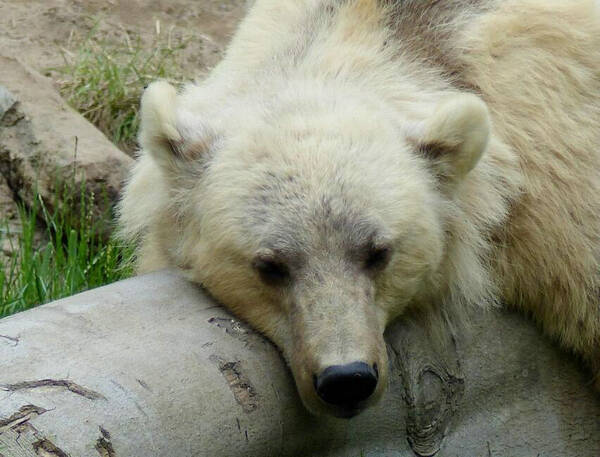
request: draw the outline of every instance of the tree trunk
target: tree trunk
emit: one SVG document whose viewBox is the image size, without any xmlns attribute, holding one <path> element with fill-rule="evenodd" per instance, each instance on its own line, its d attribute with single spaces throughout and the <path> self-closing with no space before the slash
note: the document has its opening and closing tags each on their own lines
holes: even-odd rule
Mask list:
<svg viewBox="0 0 600 457">
<path fill-rule="evenodd" d="M 301 405 L 291 376 L 276 349 L 209 299 L 200 289 L 166 271 L 128 280 L 31 310 L 0 321 L 0 455 L 6 457 L 70 457 L 289 456 L 336 456 L 340 457 L 434 455 L 464 457 L 600 456 L 600 399 L 590 385 L 590 376 L 539 334 L 535 327 L 520 316 L 498 311 L 482 313 L 475 319 L 471 335 L 451 338 L 444 351 L 433 351 L 423 331 L 415 324 L 401 321 L 387 331 L 392 372 L 389 390 L 379 405 L 350 420 L 312 417 Z"/>
</svg>

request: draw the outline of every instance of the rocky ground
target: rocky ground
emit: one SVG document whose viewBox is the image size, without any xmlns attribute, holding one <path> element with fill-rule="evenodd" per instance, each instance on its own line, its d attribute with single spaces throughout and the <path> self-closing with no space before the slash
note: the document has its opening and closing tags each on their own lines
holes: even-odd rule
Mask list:
<svg viewBox="0 0 600 457">
<path fill-rule="evenodd" d="M 202 75 L 218 62 L 229 39 L 246 9 L 247 0 L 0 0 L 0 61 L 4 68 L 0 73 L 0 88 L 9 89 L 8 101 L 16 98 L 16 105 L 0 107 L 0 218 L 3 222 L 0 235 L 0 258 L 11 255 L 11 240 L 3 235 L 7 227 L 13 232 L 19 231 L 16 201 L 26 199 L 31 194 L 25 187 L 32 185 L 41 167 L 61 167 L 68 170 L 75 136 L 79 136 L 79 160 L 87 164 L 87 179 L 96 183 L 114 182 L 115 178 L 120 179 L 130 160 L 107 141 L 100 140 L 87 126 L 73 128 L 80 120 L 73 121 L 77 115 L 58 99 L 56 94 L 62 74 L 54 70 L 65 63 L 65 55 L 71 55 L 74 49 L 92 33 L 107 43 L 121 44 L 140 39 L 143 45 L 150 45 L 158 39 L 185 45 L 178 52 L 178 61 L 185 75 Z M 82 147 L 82 135 L 93 136 L 90 147 Z M 30 90 L 31 81 L 35 81 L 36 91 Z M 48 77 L 47 81 L 39 78 L 37 72 Z M 38 109 L 37 103 L 49 104 Z M 44 119 L 36 117 L 43 112 Z"/>
</svg>

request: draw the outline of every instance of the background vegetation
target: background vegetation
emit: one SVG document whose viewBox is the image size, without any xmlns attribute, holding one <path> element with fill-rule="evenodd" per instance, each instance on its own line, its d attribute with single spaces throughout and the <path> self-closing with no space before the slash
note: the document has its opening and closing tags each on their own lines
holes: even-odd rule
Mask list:
<svg viewBox="0 0 600 457">
<path fill-rule="evenodd" d="M 139 125 L 138 111 L 140 98 L 145 86 L 157 79 L 165 79 L 175 84 L 180 83 L 181 71 L 176 54 L 185 47 L 185 42 L 173 42 L 169 36 L 162 38 L 159 34 L 151 46 L 145 46 L 139 38 L 133 39 L 127 34 L 123 34 L 123 42 L 119 44 L 99 38 L 97 23 L 90 33 L 77 48 L 75 52 L 63 51 L 65 66 L 56 69 L 62 76 L 59 83 L 63 97 L 123 150 L 129 153 L 134 152 L 136 145 L 135 139 Z"/>
<path fill-rule="evenodd" d="M 84 188 L 76 189 L 66 183 L 58 183 L 54 202 L 44 202 L 38 194 L 32 207 L 19 206 L 19 223 L 13 224 L 0 220 L 0 243 L 7 247 L 8 255 L 0 258 L 0 317 L 85 290 L 125 278 L 131 274 L 131 248 L 121 245 L 109 236 L 114 223 L 112 213 L 94 218 L 92 210 L 96 196 L 88 194 Z M 177 61 L 177 53 L 185 44 L 173 45 L 169 38 L 144 46 L 139 39 L 133 40 L 126 34 L 121 44 L 105 41 L 97 35 L 97 28 L 93 27 L 91 33 L 72 50 L 63 50 L 64 66 L 50 70 L 59 74 L 58 83 L 63 97 L 123 150 L 131 154 L 136 148 L 135 138 L 139 124 L 138 110 L 140 97 L 144 87 L 153 80 L 161 78 L 180 83 L 174 75 L 181 74 Z"/>
<path fill-rule="evenodd" d="M 131 249 L 121 246 L 107 235 L 111 222 L 110 214 L 95 221 L 93 215 L 93 196 L 86 193 L 83 187 L 77 194 L 69 185 L 61 185 L 50 210 L 38 195 L 32 208 L 19 207 L 20 225 L 19 233 L 11 234 L 7 223 L 1 233 L 7 238 L 12 254 L 0 269 L 0 318 L 43 303 L 124 278 L 131 274 L 130 259 Z"/>
</svg>

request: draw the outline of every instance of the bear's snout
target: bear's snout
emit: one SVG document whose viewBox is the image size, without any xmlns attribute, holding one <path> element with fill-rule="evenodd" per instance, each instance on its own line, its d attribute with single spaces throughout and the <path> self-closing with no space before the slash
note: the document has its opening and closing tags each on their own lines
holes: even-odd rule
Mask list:
<svg viewBox="0 0 600 457">
<path fill-rule="evenodd" d="M 314 380 L 315 389 L 319 397 L 327 403 L 338 407 L 347 412 L 348 418 L 359 412 L 360 408 L 360 403 L 366 400 L 373 394 L 376 389 L 379 376 L 376 363 L 370 366 L 366 363 L 357 361 L 349 364 L 329 366 L 318 375 L 315 375 Z"/>
</svg>

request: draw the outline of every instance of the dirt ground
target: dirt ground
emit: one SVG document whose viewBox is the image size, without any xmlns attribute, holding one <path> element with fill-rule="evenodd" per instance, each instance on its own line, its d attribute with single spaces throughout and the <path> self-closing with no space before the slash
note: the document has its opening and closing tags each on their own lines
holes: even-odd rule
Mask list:
<svg viewBox="0 0 600 457">
<path fill-rule="evenodd" d="M 11 0 L 0 0 L 0 54 L 17 57 L 24 63 L 41 72 L 52 76 L 48 69 L 63 64 L 62 50 L 69 49 L 88 34 L 94 25 L 98 22 L 98 32 L 108 39 L 117 41 L 139 36 L 144 41 L 154 40 L 157 34 L 168 35 L 175 40 L 187 43 L 182 56 L 185 72 L 202 72 L 216 63 L 246 8 L 246 0 Z"/>
</svg>

